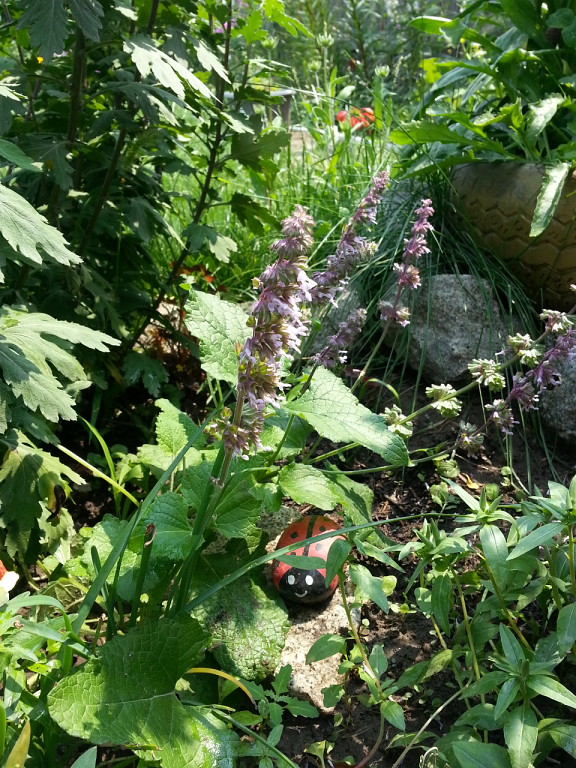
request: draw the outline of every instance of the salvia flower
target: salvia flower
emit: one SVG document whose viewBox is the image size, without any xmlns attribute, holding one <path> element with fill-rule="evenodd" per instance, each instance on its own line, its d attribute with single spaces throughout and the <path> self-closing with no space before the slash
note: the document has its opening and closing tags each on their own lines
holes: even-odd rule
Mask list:
<svg viewBox="0 0 576 768">
<path fill-rule="evenodd" d="M 385 422 L 390 430 L 404 439 L 410 438 L 413 432 L 413 422 L 406 419 L 400 408 L 396 403 L 391 406 L 385 408 L 384 413 Z"/>
<path fill-rule="evenodd" d="M 233 421 L 226 420 L 223 432 L 223 440 L 227 451 L 246 459 L 250 446 L 261 448 L 260 437 L 264 422 L 264 413 L 267 406 L 277 404 L 283 385 L 281 380 L 284 361 L 300 348 L 301 341 L 308 331 L 308 322 L 303 310 L 303 304 L 310 299 L 314 283 L 306 273 L 308 251 L 312 244 L 313 219 L 302 206 L 296 206 L 293 214 L 282 222 L 283 238 L 271 245 L 271 251 L 277 255 L 277 260 L 263 271 L 257 282 L 260 293 L 252 308 L 249 324 L 252 328 L 252 334 L 243 345 L 239 357 L 236 412 Z"/>
<path fill-rule="evenodd" d="M 537 364 L 543 352 L 543 348 L 535 343 L 529 334 L 516 334 L 507 338 L 509 347 L 514 354 L 519 356 L 521 363 L 531 367 Z"/>
<path fill-rule="evenodd" d="M 544 310 L 539 317 L 545 321 L 545 329 L 547 332 L 558 333 L 563 333 L 571 328 L 571 322 L 566 313 L 554 310 Z"/>
<path fill-rule="evenodd" d="M 478 455 L 482 448 L 484 440 L 484 436 L 480 428 L 467 422 L 461 422 L 459 428 L 459 435 L 458 442 L 460 446 L 468 455 L 473 457 Z"/>
<path fill-rule="evenodd" d="M 346 362 L 347 352 L 348 349 L 359 334 L 366 318 L 366 310 L 361 308 L 351 313 L 350 317 L 339 325 L 337 333 L 330 337 L 327 344 L 314 358 L 314 363 L 330 368 L 336 366 L 337 364 Z"/>
<path fill-rule="evenodd" d="M 439 385 L 433 385 L 426 388 L 426 395 L 432 400 L 431 405 L 434 409 L 438 410 L 442 416 L 449 418 L 456 416 L 460 413 L 462 402 L 455 397 L 456 391 L 452 385 L 448 384 L 441 384 Z"/>
<path fill-rule="evenodd" d="M 467 366 L 473 378 L 481 385 L 486 386 L 492 391 L 504 389 L 505 381 L 504 375 L 501 372 L 501 365 L 496 361 L 489 359 L 475 359 Z"/>
<path fill-rule="evenodd" d="M 522 411 L 534 410 L 537 409 L 537 405 L 539 398 L 532 382 L 528 380 L 526 376 L 515 374 L 513 378 L 512 386 L 507 399 L 510 401 L 517 401 Z"/>
<path fill-rule="evenodd" d="M 490 419 L 500 430 L 504 435 L 512 435 L 514 425 L 518 423 L 514 418 L 508 400 L 496 399 L 493 403 L 486 406 L 486 408 L 490 413 Z"/>
<path fill-rule="evenodd" d="M 374 253 L 376 248 L 375 244 L 368 241 L 366 237 L 359 235 L 357 231 L 362 224 L 375 224 L 378 205 L 389 182 L 389 173 L 384 171 L 373 178 L 369 192 L 361 201 L 358 207 L 346 225 L 334 254 L 328 257 L 326 270 L 313 273 L 312 278 L 317 283 L 312 292 L 312 303 L 318 303 L 329 302 L 334 303 L 334 297 L 337 292 L 342 289 L 358 263 L 371 257 Z"/>
<path fill-rule="evenodd" d="M 410 323 L 410 312 L 409 308 L 404 306 L 400 307 L 396 305 L 396 303 L 380 301 L 378 307 L 381 317 L 384 322 L 391 321 L 402 327 L 408 326 Z"/>
</svg>

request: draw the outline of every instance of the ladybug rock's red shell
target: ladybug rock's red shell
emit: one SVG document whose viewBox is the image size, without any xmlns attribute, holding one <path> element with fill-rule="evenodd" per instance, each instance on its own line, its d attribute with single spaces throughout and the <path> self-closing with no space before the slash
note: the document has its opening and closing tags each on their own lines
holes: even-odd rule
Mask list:
<svg viewBox="0 0 576 768">
<path fill-rule="evenodd" d="M 325 579 L 326 573 L 325 569 L 303 569 L 275 560 L 272 564 L 272 579 L 275 587 L 285 599 L 302 604 L 313 604 L 323 601 L 333 593 L 338 585 L 338 575 L 327 585 Z M 276 549 L 280 549 L 292 544 L 296 545 L 288 554 L 322 558 L 326 561 L 331 544 L 338 538 L 343 540 L 344 536 L 336 536 L 319 542 L 298 547 L 298 542 L 316 535 L 340 528 L 337 524 L 325 516 L 318 515 L 305 517 L 296 521 L 286 528 L 279 539 Z"/>
</svg>

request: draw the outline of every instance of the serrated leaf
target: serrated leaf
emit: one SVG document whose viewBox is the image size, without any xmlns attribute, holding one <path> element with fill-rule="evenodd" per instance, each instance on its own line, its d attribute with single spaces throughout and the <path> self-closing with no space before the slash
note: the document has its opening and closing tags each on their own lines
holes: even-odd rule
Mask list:
<svg viewBox="0 0 576 768">
<path fill-rule="evenodd" d="M 310 504 L 324 511 L 331 511 L 339 501 L 338 495 L 334 490 L 331 482 L 322 471 L 309 465 L 291 463 L 283 467 L 278 475 L 278 481 L 284 494 L 299 504 Z"/>
<path fill-rule="evenodd" d="M 127 385 L 130 386 L 135 384 L 141 380 L 148 393 L 153 397 L 157 397 L 160 391 L 162 385 L 168 381 L 168 374 L 161 360 L 155 359 L 150 357 L 144 353 L 132 350 L 125 356 L 122 366 L 122 372 Z"/>
<path fill-rule="evenodd" d="M 564 527 L 562 523 L 557 522 L 555 523 L 547 523 L 537 528 L 521 539 L 511 552 L 507 556 L 508 561 L 519 557 L 532 550 L 544 545 L 551 544 L 555 536 L 561 533 Z"/>
<path fill-rule="evenodd" d="M 409 461 L 408 453 L 403 440 L 388 429 L 383 416 L 375 414 L 361 404 L 340 379 L 325 368 L 318 368 L 314 374 L 309 388 L 301 397 L 283 404 L 282 408 L 303 418 L 322 436 L 338 443 L 347 442 L 357 442 L 381 456 L 391 466 L 406 466 Z"/>
<path fill-rule="evenodd" d="M 278 665 L 289 625 L 286 610 L 276 594 L 264 589 L 251 579 L 243 578 L 235 581 L 215 594 L 196 608 L 192 614 L 211 632 L 214 644 L 213 654 L 225 671 L 248 680 L 261 680 L 270 674 Z M 222 578 L 222 555 L 201 558 L 193 583 L 193 589 L 199 593 Z"/>
<path fill-rule="evenodd" d="M 164 768 L 232 768 L 237 740 L 234 734 L 204 708 L 184 706 L 178 699 L 175 689 L 178 680 L 202 659 L 209 637 L 196 620 L 182 614 L 174 619 L 162 619 L 129 631 L 123 636 L 117 636 L 101 647 L 98 660 L 87 662 L 71 674 L 61 680 L 48 697 L 48 707 L 51 717 L 69 734 L 96 744 L 132 744 L 153 745 Z"/>
<path fill-rule="evenodd" d="M 42 512 L 43 505 L 49 506 L 54 502 L 54 485 L 60 485 L 68 494 L 70 490 L 69 482 L 83 484 L 81 476 L 63 464 L 49 453 L 39 449 L 22 434 L 14 431 L 8 434 L 2 445 L 4 453 L 2 465 L 0 469 L 0 525 L 7 528 L 7 545 L 12 556 L 18 551 L 22 555 L 27 549 L 28 538 Z"/>
<path fill-rule="evenodd" d="M 346 639 L 340 635 L 332 634 L 324 634 L 313 643 L 306 655 L 306 663 L 310 664 L 328 658 L 335 655 L 342 655 L 346 647 Z"/>
<path fill-rule="evenodd" d="M 232 140 L 231 154 L 231 158 L 250 168 L 257 170 L 261 170 L 263 158 L 271 158 L 290 143 L 290 134 L 286 131 L 282 129 L 270 129 L 265 132 L 257 136 L 248 133 L 240 134 L 235 134 Z"/>
<path fill-rule="evenodd" d="M 538 736 L 538 728 L 536 716 L 529 704 L 525 703 L 512 710 L 506 717 L 504 723 L 504 732 L 505 742 L 508 748 L 512 768 L 525 768 L 533 763 L 532 759 Z"/>
<path fill-rule="evenodd" d="M 0 309 L 0 365 L 6 382 L 16 397 L 21 397 L 26 406 L 33 411 L 39 410 L 50 422 L 60 419 L 75 419 L 74 399 L 64 388 L 53 372 L 53 368 L 80 388 L 88 385 L 82 368 L 75 358 L 67 351 L 65 342 L 76 343 L 107 352 L 107 345 L 117 345 L 118 341 L 107 335 L 76 324 L 58 320 L 41 313 L 28 313 L 20 309 L 6 306 Z"/>
<path fill-rule="evenodd" d="M 559 162 L 554 165 L 547 167 L 546 174 L 538 195 L 530 230 L 530 237 L 537 237 L 547 228 L 551 221 L 560 199 L 564 187 L 564 183 L 571 168 L 571 163 L 565 162 Z"/>
<path fill-rule="evenodd" d="M 97 0 L 68 0 L 72 16 L 86 37 L 95 42 L 99 41 L 100 31 L 102 24 L 101 18 L 105 15 L 101 3 Z"/>
<path fill-rule="evenodd" d="M 20 0 L 20 5 L 24 11 L 17 25 L 17 29 L 28 29 L 32 46 L 38 49 L 39 55 L 48 60 L 56 53 L 62 53 L 68 32 L 66 24 L 67 18 L 63 0 Z"/>
<path fill-rule="evenodd" d="M 96 548 L 101 564 L 105 561 L 123 535 L 128 526 L 128 522 L 106 514 L 103 519 L 92 528 L 90 537 L 86 540 L 81 560 L 93 579 L 95 575 L 92 553 L 92 549 Z M 134 598 L 141 561 L 141 553 L 128 548 L 124 552 L 121 562 L 117 584 L 118 595 L 124 600 L 131 602 Z M 151 560 L 146 571 L 143 586 L 143 592 L 147 593 L 159 586 L 168 575 L 165 561 L 160 560 L 155 562 Z M 115 570 L 108 577 L 107 581 L 110 586 L 115 581 Z"/>
<path fill-rule="evenodd" d="M 69 250 L 63 236 L 56 228 L 49 225 L 45 218 L 41 215 L 21 196 L 3 184 L 0 188 L 0 232 L 12 249 L 21 256 L 24 262 L 33 266 L 40 266 L 46 257 L 50 261 L 65 265 L 80 264 L 81 258 Z"/>
<path fill-rule="evenodd" d="M 141 34 L 135 36 L 124 42 L 123 48 L 130 55 L 142 77 L 146 77 L 151 74 L 165 87 L 172 91 L 182 100 L 185 96 L 185 89 L 181 81 L 186 82 L 190 87 L 208 99 L 212 99 L 212 93 L 206 85 L 178 61 L 156 47 L 153 38 Z"/>
<path fill-rule="evenodd" d="M 193 422 L 191 418 L 178 409 L 169 401 L 163 398 L 156 401 L 155 404 L 160 410 L 155 426 L 156 438 L 159 446 L 171 461 L 182 449 L 195 434 L 199 432 L 198 426 Z M 205 442 L 203 437 L 199 434 L 196 447 L 201 447 Z"/>
<path fill-rule="evenodd" d="M 225 82 L 230 82 L 227 72 L 219 58 L 211 51 L 207 47 L 202 41 L 197 41 L 194 46 L 199 61 L 206 70 L 216 72 Z"/>
<path fill-rule="evenodd" d="M 509 758 L 506 750 L 497 745 L 473 741 L 455 741 L 452 745 L 453 752 L 461 768 L 486 768 L 487 765 L 491 768 L 511 768 Z"/>
<path fill-rule="evenodd" d="M 173 492 L 169 491 L 156 498 L 137 525 L 128 545 L 135 553 L 141 553 L 146 537 L 146 527 L 151 524 L 155 526 L 151 555 L 151 562 L 159 559 L 169 566 L 183 561 L 191 550 L 193 541 L 192 530 L 188 517 L 188 508 L 182 496 Z"/>
<path fill-rule="evenodd" d="M 228 483 L 221 495 L 214 511 L 214 526 L 218 532 L 226 538 L 232 538 L 249 539 L 256 528 L 262 509 L 262 500 L 256 495 L 256 485 L 252 475 L 247 473 L 233 476 Z"/>
<path fill-rule="evenodd" d="M 34 164 L 33 160 L 27 155 L 14 143 L 5 139 L 0 139 L 0 157 L 4 158 L 10 163 L 29 171 L 37 173 L 42 171 L 38 166 Z"/>
<path fill-rule="evenodd" d="M 576 642 L 576 602 L 563 606 L 559 612 L 557 622 L 557 636 L 558 648 L 561 654 L 567 654 Z"/>
<path fill-rule="evenodd" d="M 248 227 L 253 232 L 257 234 L 263 234 L 264 230 L 264 224 L 268 224 L 272 226 L 277 227 L 279 223 L 277 219 L 269 213 L 268 209 L 262 205 L 252 197 L 245 194 L 236 192 L 232 197 L 230 201 L 231 210 L 238 218 L 240 222 Z"/>
<path fill-rule="evenodd" d="M 192 290 L 186 306 L 186 325 L 190 333 L 200 339 L 200 348 L 203 368 L 212 377 L 223 380 L 233 385 L 237 384 L 238 368 L 238 360 L 237 345 L 242 346 L 252 331 L 246 325 L 248 317 L 241 308 L 230 302 L 223 301 L 219 297 Z"/>
<path fill-rule="evenodd" d="M 374 576 L 364 566 L 356 564 L 352 564 L 349 569 L 349 575 L 354 584 L 358 586 L 364 595 L 365 595 L 375 603 L 387 614 L 389 609 L 387 598 L 382 586 L 382 579 Z"/>
</svg>

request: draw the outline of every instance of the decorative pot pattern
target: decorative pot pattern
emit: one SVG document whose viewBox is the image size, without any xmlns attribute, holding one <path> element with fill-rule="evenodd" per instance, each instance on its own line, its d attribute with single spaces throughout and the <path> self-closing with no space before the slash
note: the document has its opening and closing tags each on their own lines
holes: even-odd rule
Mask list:
<svg viewBox="0 0 576 768">
<path fill-rule="evenodd" d="M 533 213 L 543 177 L 544 166 L 524 163 L 472 163 L 457 166 L 452 175 L 452 182 L 457 204 L 469 221 L 478 237 L 480 245 L 485 245 L 506 262 L 526 287 L 528 293 L 541 302 L 542 307 L 567 311 L 576 303 L 576 294 L 569 287 L 576 282 L 576 180 L 570 176 L 566 182 L 552 222 L 540 236 L 532 239 L 529 234 Z"/>
</svg>

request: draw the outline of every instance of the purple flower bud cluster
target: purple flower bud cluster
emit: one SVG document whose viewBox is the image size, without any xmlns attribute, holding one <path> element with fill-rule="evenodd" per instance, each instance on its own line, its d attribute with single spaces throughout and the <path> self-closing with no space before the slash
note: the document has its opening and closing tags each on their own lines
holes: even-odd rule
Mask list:
<svg viewBox="0 0 576 768">
<path fill-rule="evenodd" d="M 516 401 L 522 411 L 534 410 L 538 407 L 539 391 L 553 388 L 561 383 L 561 377 L 557 367 L 558 362 L 574 356 L 576 352 L 576 329 L 570 328 L 557 337 L 554 345 L 544 353 L 539 363 L 523 375 L 514 374 L 511 390 L 505 400 L 496 400 L 486 408 L 491 412 L 490 420 L 505 434 L 511 434 L 513 427 L 517 422 L 512 415 L 511 404 Z M 557 328 L 566 328 L 566 324 L 563 318 L 558 318 L 562 313 L 547 312 L 546 330 L 550 332 Z"/>
<path fill-rule="evenodd" d="M 251 314 L 252 336 L 248 338 L 240 352 L 236 411 L 233 422 L 226 424 L 223 435 L 225 449 L 245 459 L 250 445 L 261 448 L 260 437 L 264 422 L 264 411 L 267 405 L 276 405 L 282 386 L 281 376 L 284 359 L 290 358 L 290 352 L 299 350 L 302 337 L 308 332 L 308 323 L 302 312 L 303 303 L 310 300 L 314 282 L 306 275 L 307 253 L 312 244 L 313 219 L 302 206 L 296 206 L 293 214 L 282 222 L 283 238 L 272 244 L 271 251 L 277 254 L 277 260 L 263 271 L 258 281 L 261 292 L 253 306 Z"/>
<path fill-rule="evenodd" d="M 316 272 L 312 276 L 317 285 L 312 292 L 312 303 L 319 304 L 327 301 L 335 304 L 334 296 L 344 285 L 358 263 L 374 254 L 376 246 L 363 236 L 358 235 L 357 231 L 362 224 L 375 224 L 378 205 L 390 181 L 388 172 L 384 171 L 373 178 L 370 190 L 362 200 L 346 226 L 334 254 L 328 257 L 326 270 L 322 272 Z"/>
<path fill-rule="evenodd" d="M 420 272 L 414 263 L 422 256 L 430 252 L 427 243 L 427 233 L 434 228 L 429 220 L 434 212 L 430 199 L 423 199 L 420 207 L 415 210 L 417 217 L 411 231 L 411 237 L 405 241 L 404 249 L 401 262 L 394 264 L 393 268 L 397 276 L 396 281 L 397 285 L 396 294 L 392 302 L 381 301 L 378 306 L 383 322 L 393 322 L 401 326 L 407 326 L 410 322 L 410 312 L 408 308 L 399 306 L 400 296 L 404 288 L 411 290 L 418 288 L 421 284 Z"/>
<path fill-rule="evenodd" d="M 366 318 L 366 310 L 361 308 L 352 313 L 348 319 L 340 324 L 337 333 L 329 338 L 327 345 L 313 358 L 316 364 L 331 368 L 346 361 L 347 350 L 359 334 Z"/>
</svg>

